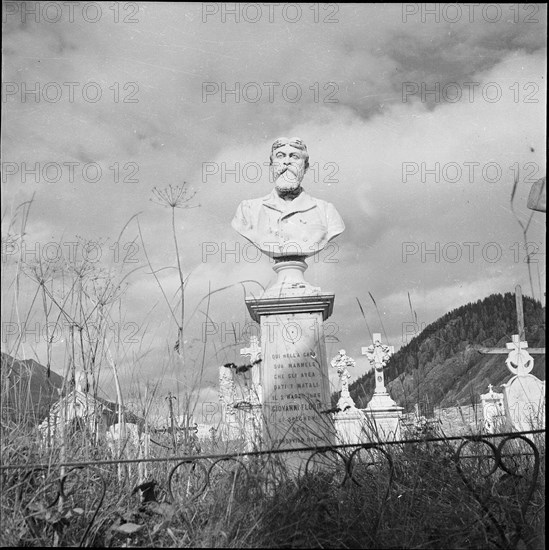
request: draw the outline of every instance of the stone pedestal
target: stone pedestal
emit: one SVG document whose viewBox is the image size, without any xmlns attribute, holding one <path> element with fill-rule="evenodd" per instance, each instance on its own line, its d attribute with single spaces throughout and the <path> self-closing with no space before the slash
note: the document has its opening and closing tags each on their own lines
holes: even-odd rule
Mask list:
<svg viewBox="0 0 549 550">
<path fill-rule="evenodd" d="M 350 407 L 345 410 L 335 413 L 334 420 L 336 430 L 337 444 L 356 444 L 363 443 L 367 440 L 364 431 L 366 419 L 363 412 L 355 407 Z"/>
<path fill-rule="evenodd" d="M 388 409 L 367 409 L 363 410 L 366 420 L 366 431 L 371 441 L 392 441 L 401 439 L 400 418 L 401 420 L 403 408 L 396 406 Z"/>
<path fill-rule="evenodd" d="M 497 393 L 493 391 L 493 387 L 490 383 L 489 388 L 489 392 L 480 396 L 482 404 L 483 418 L 484 429 L 489 433 L 496 433 L 505 430 L 507 422 L 504 410 L 504 397 L 502 393 Z"/>
<path fill-rule="evenodd" d="M 330 445 L 335 443 L 335 431 L 331 415 L 324 412 L 330 409 L 330 389 L 323 326 L 323 322 L 332 314 L 334 294 L 323 293 L 303 280 L 303 273 L 307 266 L 303 260 L 289 259 L 278 263 L 273 267 L 278 276 L 277 282 L 258 299 L 247 298 L 246 303 L 252 319 L 261 324 L 261 384 L 263 392 L 263 447 L 267 449 Z"/>
<path fill-rule="evenodd" d="M 545 382 L 530 374 L 519 374 L 510 379 L 506 384 L 503 384 L 503 397 L 505 412 L 508 420 L 517 431 L 526 431 L 545 428 Z"/>
<path fill-rule="evenodd" d="M 374 393 L 374 394 L 366 409 L 363 409 L 366 419 L 366 429 L 373 441 L 379 440 L 382 441 L 387 441 L 400 439 L 401 435 L 400 426 L 400 421 L 404 408 L 397 405 L 387 392 Z"/>
<path fill-rule="evenodd" d="M 244 452 L 252 452 L 261 450 L 262 432 L 262 409 L 261 405 L 247 403 L 243 403 L 238 407 L 240 420 L 239 427 L 239 437 L 243 438 L 245 445 Z"/>
</svg>

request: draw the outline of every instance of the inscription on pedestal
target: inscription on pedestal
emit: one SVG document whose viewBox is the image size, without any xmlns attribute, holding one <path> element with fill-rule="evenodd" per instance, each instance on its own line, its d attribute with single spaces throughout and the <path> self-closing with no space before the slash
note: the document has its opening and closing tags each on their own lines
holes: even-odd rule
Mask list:
<svg viewBox="0 0 549 550">
<path fill-rule="evenodd" d="M 333 433 L 328 416 L 320 411 L 328 410 L 330 401 L 324 337 L 322 327 L 322 312 L 270 315 L 261 317 L 263 352 L 263 380 L 264 394 L 265 438 L 272 447 L 291 448 L 316 445 L 325 445 L 333 443 Z"/>
</svg>

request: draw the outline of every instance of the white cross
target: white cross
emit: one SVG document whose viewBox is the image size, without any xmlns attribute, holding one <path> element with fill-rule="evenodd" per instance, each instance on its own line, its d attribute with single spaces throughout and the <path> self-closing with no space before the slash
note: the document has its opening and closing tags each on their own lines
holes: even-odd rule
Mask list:
<svg viewBox="0 0 549 550">
<path fill-rule="evenodd" d="M 528 346 L 527 341 L 521 341 L 519 335 L 512 335 L 512 342 L 506 344 L 506 348 L 510 351 L 506 360 L 506 365 L 512 373 L 519 376 L 527 374 L 533 369 L 534 360 L 527 350 Z"/>
<path fill-rule="evenodd" d="M 384 385 L 384 381 L 383 368 L 389 359 L 394 353 L 394 346 L 389 346 L 381 343 L 381 334 L 377 333 L 373 333 L 373 339 L 374 343 L 367 347 L 362 347 L 362 355 L 365 355 L 375 370 L 376 386 L 375 393 L 386 393 L 386 389 Z"/>
<path fill-rule="evenodd" d="M 248 389 L 250 401 L 253 403 L 262 403 L 263 399 L 263 393 L 261 381 L 261 376 L 258 364 L 262 361 L 261 353 L 261 349 L 257 336 L 250 336 L 250 346 L 247 348 L 240 349 L 240 354 L 246 356 L 246 355 L 250 356 L 250 364 L 256 368 L 252 368 L 252 387 Z"/>
<path fill-rule="evenodd" d="M 247 348 L 243 348 L 240 350 L 240 354 L 246 356 L 246 355 L 250 356 L 250 363 L 253 365 L 261 360 L 261 348 L 259 345 L 257 336 L 250 336 L 250 346 Z"/>
</svg>

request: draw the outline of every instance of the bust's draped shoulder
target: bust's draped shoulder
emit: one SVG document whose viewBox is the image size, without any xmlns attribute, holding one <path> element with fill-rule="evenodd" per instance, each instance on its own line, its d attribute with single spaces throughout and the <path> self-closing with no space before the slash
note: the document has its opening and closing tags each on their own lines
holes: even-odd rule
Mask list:
<svg viewBox="0 0 549 550">
<path fill-rule="evenodd" d="M 328 241 L 340 234 L 344 231 L 345 227 L 343 220 L 333 204 L 323 200 L 319 199 L 314 199 L 322 204 L 327 223 L 327 227 L 328 227 L 326 239 Z"/>
<path fill-rule="evenodd" d="M 344 231 L 345 226 L 341 217 L 334 206 L 326 201 L 314 198 L 304 192 L 289 204 L 280 204 L 281 200 L 273 193 L 261 198 L 244 200 L 239 204 L 231 224 L 236 231 L 268 255 L 275 257 L 287 255 L 298 255 L 309 256 L 324 248 L 329 241 Z M 294 247 L 290 254 L 290 246 Z"/>
<path fill-rule="evenodd" d="M 259 210 L 264 199 L 263 197 L 258 199 L 251 199 L 245 200 L 240 203 L 232 220 L 231 225 L 236 231 L 242 234 L 245 234 L 256 229 L 255 222 L 259 214 Z"/>
</svg>

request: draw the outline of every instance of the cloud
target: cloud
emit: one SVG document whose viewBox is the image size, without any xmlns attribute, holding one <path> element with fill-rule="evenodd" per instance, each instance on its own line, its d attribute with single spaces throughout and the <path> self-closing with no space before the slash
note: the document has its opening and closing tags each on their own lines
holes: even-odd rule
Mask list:
<svg viewBox="0 0 549 550">
<path fill-rule="evenodd" d="M 221 12 L 203 22 L 203 5 L 140 4 L 136 24 L 115 23 L 107 8 L 97 25 L 84 22 L 76 5 L 75 23 L 50 24 L 8 17 L 4 50 L 4 81 L 13 85 L 5 89 L 2 196 L 8 212 L 35 193 L 26 231 L 29 243 L 73 242 L 77 237 L 103 243 L 102 267 L 118 279 L 140 266 L 128 279 L 121 320 L 142 326 L 139 345 L 128 345 L 121 357 L 128 379 L 137 356 L 145 380 L 160 376 L 159 359 L 177 339 L 177 327 L 145 257 L 146 251 L 173 309 L 178 309 L 178 285 L 170 210 L 151 202 L 151 189 L 187 184 L 198 191 L 189 208 L 174 212 L 183 273 L 189 277 L 185 293 L 188 343 L 194 345 L 187 362 L 197 368 L 206 357 L 204 385 L 215 388 L 218 364 L 237 360 L 244 335 L 232 330 L 249 322 L 241 280 L 247 293 L 257 292 L 275 278 L 268 259 L 256 259 L 247 243 L 229 225 L 240 200 L 266 195 L 271 189 L 266 164 L 272 141 L 280 135 L 300 135 L 308 145 L 312 166 L 303 185 L 311 194 L 335 204 L 347 227 L 331 249 L 310 260 L 305 279 L 337 294 L 332 322 L 336 324 L 338 341 L 327 344 L 330 358 L 342 344 L 363 371 L 368 367 L 359 350 L 370 339 L 355 299 L 364 303 L 368 323 L 378 332 L 380 321 L 367 292 L 374 294 L 391 343 L 398 345 L 409 291 L 424 319 L 430 322 L 459 303 L 510 290 L 517 282 L 530 289 L 522 233 L 511 211 L 510 196 L 515 173 L 520 179 L 514 206 L 522 221 L 529 217 L 525 204 L 531 181 L 545 174 L 545 62 L 545 7 L 539 6 L 538 23 L 514 22 L 514 14 L 505 7 L 500 22 L 488 23 L 481 14 L 470 24 L 466 14 L 455 24 L 403 12 L 403 6 L 338 4 L 337 24 L 315 23 L 315 12 L 304 5 L 302 19 L 293 25 L 276 14 L 273 23 L 222 22 Z M 527 240 L 540 250 L 545 240 L 542 214 L 534 215 Z M 203 341 L 204 324 L 209 317 L 219 330 Z M 137 264 L 125 262 L 135 243 Z M 65 348 L 58 346 L 56 358 L 63 365 Z M 539 264 L 539 283 L 545 281 L 545 265 Z M 38 95 L 22 94 L 23 87 L 40 90 Z M 534 293 L 540 297 L 534 266 Z M 319 20 L 329 14 L 320 4 Z M 25 280 L 30 297 L 36 287 Z M 44 344 L 35 349 L 43 356 Z"/>
</svg>

